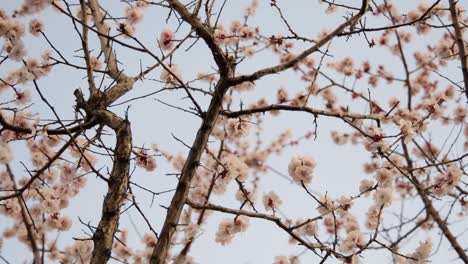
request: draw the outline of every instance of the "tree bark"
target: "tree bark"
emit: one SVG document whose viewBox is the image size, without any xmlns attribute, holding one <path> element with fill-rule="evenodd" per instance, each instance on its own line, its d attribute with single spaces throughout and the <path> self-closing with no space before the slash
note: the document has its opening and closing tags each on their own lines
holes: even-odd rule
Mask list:
<svg viewBox="0 0 468 264">
<path fill-rule="evenodd" d="M 128 186 L 129 174 L 130 158 L 132 147 L 132 138 L 130 124 L 127 120 L 124 120 L 112 113 L 104 110 L 100 110 L 96 112 L 101 123 L 110 127 L 116 132 L 116 146 L 114 152 L 114 159 L 112 171 L 108 183 L 108 191 L 104 199 L 101 219 L 97 228 L 93 236 L 94 247 L 91 262 L 93 264 L 100 264 L 105 263 L 110 259 L 113 242 L 113 239 L 118 226 L 120 215 L 120 209 L 125 197 Z"/>
<path fill-rule="evenodd" d="M 210 103 L 208 110 L 203 119 L 201 126 L 198 131 L 195 139 L 182 170 L 181 176 L 174 196 L 169 207 L 167 215 L 156 246 L 153 251 L 150 262 L 152 264 L 160 264 L 165 263 L 165 261 L 172 237 L 175 231 L 184 205 L 185 205 L 189 192 L 189 190 L 192 179 L 199 164 L 200 158 L 205 148 L 206 144 L 220 112 L 222 105 L 222 99 L 227 88 L 227 84 L 224 80 L 220 80 L 217 87 L 216 92 Z"/>
</svg>

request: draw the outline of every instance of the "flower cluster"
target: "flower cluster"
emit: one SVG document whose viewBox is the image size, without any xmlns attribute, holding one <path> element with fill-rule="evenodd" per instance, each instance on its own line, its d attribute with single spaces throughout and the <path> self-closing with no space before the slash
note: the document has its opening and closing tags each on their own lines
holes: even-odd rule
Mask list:
<svg viewBox="0 0 468 264">
<path fill-rule="evenodd" d="M 435 177 L 433 187 L 432 189 L 435 195 L 441 196 L 445 195 L 451 192 L 460 182 L 462 175 L 462 171 L 454 164 L 452 163 L 447 166 L 447 172 L 443 174 L 439 174 L 439 175 Z"/>
<path fill-rule="evenodd" d="M 225 245 L 229 244 L 237 233 L 244 232 L 246 231 L 249 225 L 249 218 L 245 216 L 239 216 L 233 219 L 225 219 L 219 224 L 218 229 L 216 233 L 216 237 L 215 241 L 221 244 L 221 245 Z"/>
<path fill-rule="evenodd" d="M 380 148 L 384 148 L 386 145 L 383 139 L 384 135 L 382 129 L 376 126 L 371 126 L 368 130 L 367 134 L 369 138 L 366 138 L 365 143 L 366 150 L 370 151 L 371 152 L 375 151 Z"/>
<path fill-rule="evenodd" d="M 299 258 L 296 256 L 288 256 L 290 257 L 282 256 L 276 256 L 274 259 L 274 260 L 273 264 L 299 264 Z"/>
<path fill-rule="evenodd" d="M 174 46 L 174 42 L 175 36 L 174 32 L 168 29 L 163 31 L 162 32 L 160 36 L 158 42 L 162 50 L 169 50 L 173 48 Z"/>
<path fill-rule="evenodd" d="M 297 183 L 302 184 L 302 183 L 307 185 L 311 182 L 313 175 L 313 171 L 316 165 L 316 163 L 311 157 L 303 156 L 298 156 L 293 158 L 290 162 L 288 166 L 288 170 L 289 174 Z"/>
<path fill-rule="evenodd" d="M 247 136 L 249 132 L 250 122 L 247 120 L 242 119 L 238 118 L 240 119 L 229 119 L 226 125 L 226 131 L 229 136 L 236 138 L 243 137 Z"/>
<path fill-rule="evenodd" d="M 178 83 L 179 82 L 177 81 L 182 79 L 182 75 L 180 67 L 176 64 L 172 64 L 167 66 L 167 70 L 165 67 L 162 71 L 160 77 L 161 81 L 165 82 L 167 88 L 171 88 L 175 87 Z"/>
<path fill-rule="evenodd" d="M 149 155 L 148 154 L 146 150 L 142 149 L 138 152 L 138 153 L 136 157 L 136 165 L 146 169 L 146 171 L 152 171 L 156 169 L 157 167 L 156 161 L 155 158 Z"/>
</svg>

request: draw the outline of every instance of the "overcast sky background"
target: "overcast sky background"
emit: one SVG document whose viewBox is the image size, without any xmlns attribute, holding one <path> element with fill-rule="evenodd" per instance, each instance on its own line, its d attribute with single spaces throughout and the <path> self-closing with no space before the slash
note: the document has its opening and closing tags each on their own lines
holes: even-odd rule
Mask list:
<svg viewBox="0 0 468 264">
<path fill-rule="evenodd" d="M 357 194 L 360 180 L 369 176 L 364 173 L 362 165 L 371 155 L 360 146 L 336 146 L 330 139 L 330 130 L 351 131 L 338 120 L 319 117 L 318 122 L 318 139 L 305 141 L 300 147 L 286 149 L 281 156 L 273 156 L 266 163 L 285 174 L 292 155 L 311 155 L 317 162 L 314 179 L 310 187 L 314 192 L 329 195 L 335 198 Z M 291 246 L 285 233 L 274 225 L 262 220 L 251 220 L 249 231 L 236 236 L 229 246 L 221 246 L 213 241 L 219 220 L 230 216 L 214 213 L 204 227 L 202 234 L 193 246 L 190 255 L 194 257 L 197 263 L 272 263 L 275 256 L 282 255 L 301 254 L 301 263 L 316 263 L 318 258 L 300 246 Z M 175 154 L 189 151 L 172 137 L 171 133 L 191 145 L 201 122 L 198 118 L 163 105 L 153 99 L 158 99 L 171 104 L 189 106 L 183 92 L 170 91 L 111 109 L 122 116 L 129 104 L 129 117 L 132 126 L 134 146 L 148 146 L 152 143 L 157 143 L 161 149 Z M 317 0 L 276 0 L 290 23 L 302 35 L 313 38 L 324 29 L 332 29 L 344 20 L 340 13 L 328 15 L 324 13 L 326 5 L 319 5 Z M 39 81 L 40 87 L 63 119 L 73 118 L 74 91 L 77 87 L 86 90 L 87 84 L 84 73 L 65 66 L 56 66 L 52 75 Z M 60 235 L 61 246 L 68 245 L 72 242 L 71 237 L 83 237 L 84 227 L 78 223 L 78 216 L 84 221 L 97 225 L 101 214 L 102 199 L 107 189 L 105 183 L 88 176 L 88 185 L 65 211 L 75 220 L 71 231 Z M 278 191 L 283 201 L 281 213 L 293 219 L 317 216 L 316 205 L 298 186 L 271 172 L 261 174 L 260 195 L 270 190 Z M 332 57 L 326 59 L 327 63 L 350 55 L 360 61 L 368 60 L 376 64 L 383 64 L 398 76 L 403 76 L 401 61 L 386 50 L 378 47 L 370 48 L 362 37 L 352 37 L 347 42 L 345 38 L 333 41 L 331 48 Z M 69 18 L 49 9 L 37 16 L 46 24 L 45 32 L 57 48 L 72 61 L 82 64 L 82 59 L 72 57 L 81 46 Z M 238 109 L 241 101 L 247 105 L 263 97 L 273 103 L 278 87 L 285 86 L 291 96 L 303 90 L 307 85 L 290 71 L 283 74 L 267 77 L 258 82 L 255 91 L 235 94 L 233 106 Z M 264 125 L 264 141 L 269 141 L 288 129 L 292 129 L 295 139 L 314 129 L 313 116 L 301 113 L 284 113 L 276 117 L 269 116 Z M 197 73 L 209 71 L 215 65 L 204 43 L 200 41 L 191 51 L 177 53 L 173 59 L 182 69 L 184 80 L 194 79 Z M 146 11 L 144 22 L 138 26 L 136 36 L 158 55 L 156 40 L 164 28 L 174 28 L 174 18 L 166 25 L 167 10 L 151 8 Z M 174 188 L 176 184 L 176 178 L 164 174 L 176 172 L 159 157 L 157 170 L 152 173 L 138 171 L 132 176 L 134 181 L 157 192 Z M 258 25 L 263 35 L 267 36 L 287 31 L 274 9 L 269 6 L 270 1 L 260 0 L 258 15 L 250 20 L 252 25 Z M 173 193 L 157 196 L 151 208 L 151 194 L 137 191 L 136 198 L 156 229 L 160 229 L 165 218 L 164 209 L 158 205 L 168 205 Z M 132 209 L 121 218 L 120 226 L 128 228 L 130 236 L 129 244 L 137 248 L 142 248 L 139 235 L 149 231 L 146 225 L 136 211 Z M 139 62 L 149 66 L 153 61 L 147 56 L 118 48 L 117 53 L 122 67 L 129 76 L 139 72 Z M 5 240 L 1 254 L 12 263 L 20 263 L 32 257 L 25 247 L 14 240 Z M 221 21 L 242 20 L 243 9 L 251 2 L 247 0 L 232 0 L 227 2 Z M 240 67 L 239 72 L 245 73 L 280 62 L 277 57 L 265 52 Z M 136 84 L 135 89 L 121 99 L 122 101 L 159 90 L 162 86 L 159 82 L 145 81 Z M 372 90 L 373 98 L 379 98 L 383 106 L 393 96 L 402 94 L 401 87 L 388 87 L 382 80 L 378 89 Z M 25 40 L 30 56 L 37 57 L 49 47 L 43 38 L 35 38 L 28 33 Z M 431 263 L 457 263 L 455 254 L 444 242 Z M 363 255 L 362 263 L 391 263 L 390 254 L 368 251 Z M 225 198 L 214 196 L 212 202 L 236 208 L 239 204 L 234 198 L 235 189 L 230 187 Z M 18 163 L 28 154 L 21 144 L 14 143 L 16 162 L 14 166 L 16 174 L 24 174 Z M 427 234 L 419 232 L 412 239 L 415 243 L 403 244 L 402 253 L 413 253 L 419 240 L 428 238 Z M 412 50 L 423 49 L 430 44 L 434 44 L 435 38 L 419 38 L 415 35 L 416 41 L 408 47 Z M 431 5 L 432 1 L 393 1 L 403 13 L 423 2 Z M 367 202 L 357 202 L 352 211 L 362 220 L 371 202 L 369 198 Z M 30 109 L 52 119 L 52 113 L 43 103 L 38 102 Z M 0 0 L 0 7 L 10 11 L 19 6 L 22 0 Z M 101 1 L 116 16 L 122 15 L 124 10 L 114 10 L 118 0 Z M 433 139 L 447 134 L 449 128 L 433 127 Z M 0 67 L 1 76 L 20 66 L 9 63 Z M 410 212 L 421 209 L 420 201 L 416 199 L 405 209 Z M 446 74 L 457 80 L 461 79 L 460 71 L 446 69 Z M 366 106 L 348 102 L 354 111 L 366 111 Z M 209 102 L 209 97 L 197 96 L 205 110 Z M 12 223 L 0 217 L 0 231 Z M 455 146 L 453 156 L 463 153 L 463 146 Z M 320 100 L 312 100 L 309 106 L 324 107 Z M 176 36 L 183 36 L 189 29 L 185 24 Z M 364 79 L 356 83 L 365 90 L 369 87 Z M 467 236 L 460 236 L 459 244 L 467 246 Z M 149 78 L 159 78 L 160 69 L 150 74 Z M 91 46 L 96 53 L 99 49 L 95 38 Z M 13 95 L 3 92 L 0 96 L 1 101 Z M 462 222 L 454 229 L 457 234 L 463 230 Z M 359 1 L 341 1 L 359 7 Z M 439 240 L 439 235 L 432 235 L 434 246 Z M 260 196 L 256 206 L 263 209 Z M 466 9 L 467 2 L 459 1 Z M 387 25 L 380 23 L 376 20 L 374 25 Z M 319 55 L 311 56 L 318 61 Z M 347 84 L 351 85 L 353 80 L 348 80 Z M 399 206 L 399 202 L 395 200 L 394 205 Z M 252 143 L 255 137 L 251 134 Z M 329 263 L 340 263 L 335 260 Z"/>
</svg>

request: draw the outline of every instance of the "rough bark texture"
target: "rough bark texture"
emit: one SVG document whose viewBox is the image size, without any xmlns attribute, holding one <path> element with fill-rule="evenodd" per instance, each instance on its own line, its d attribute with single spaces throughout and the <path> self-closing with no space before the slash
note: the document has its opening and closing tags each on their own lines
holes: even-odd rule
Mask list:
<svg viewBox="0 0 468 264">
<path fill-rule="evenodd" d="M 116 146 L 114 152 L 114 157 L 113 168 L 108 183 L 108 191 L 104 199 L 101 219 L 93 237 L 94 247 L 91 263 L 96 264 L 101 263 L 105 263 L 110 259 L 114 235 L 118 227 L 120 215 L 120 209 L 125 197 L 126 191 L 128 186 L 130 158 L 132 147 L 132 141 L 130 123 L 126 120 L 122 120 L 110 112 L 100 111 L 102 113 L 102 123 L 111 127 L 116 132 Z"/>
<path fill-rule="evenodd" d="M 77 97 L 77 106 L 85 110 L 88 115 L 97 119 L 98 124 L 107 126 L 113 129 L 116 135 L 116 144 L 114 152 L 112 171 L 108 181 L 108 191 L 104 199 L 101 218 L 98 226 L 93 236 L 94 247 L 92 256 L 91 263 L 95 264 L 100 263 L 105 263 L 110 259 L 114 236 L 118 227 L 120 215 L 120 209 L 123 203 L 128 187 L 130 159 L 132 148 L 132 139 L 130 123 L 109 111 L 105 110 L 108 106 L 127 92 L 132 89 L 135 79 L 127 77 L 123 72 L 118 69 L 117 60 L 114 54 L 108 34 L 104 26 L 104 14 L 101 10 L 98 0 L 89 0 L 88 5 L 92 12 L 94 23 L 99 34 L 100 45 L 107 65 L 106 73 L 117 83 L 106 92 L 101 92 L 90 87 L 90 99 L 86 102 L 81 94 L 75 94 Z M 92 74 L 88 74 L 88 78 L 92 78 Z"/>
<path fill-rule="evenodd" d="M 107 73 L 114 79 L 119 81 L 125 79 L 126 77 L 118 68 L 116 59 L 111 46 L 110 40 L 106 37 L 108 34 L 104 26 L 104 13 L 100 10 L 100 6 L 98 0 L 89 0 L 88 4 L 92 12 L 93 17 L 95 25 L 99 33 L 99 38 L 103 54 L 106 61 L 107 67 Z"/>
</svg>

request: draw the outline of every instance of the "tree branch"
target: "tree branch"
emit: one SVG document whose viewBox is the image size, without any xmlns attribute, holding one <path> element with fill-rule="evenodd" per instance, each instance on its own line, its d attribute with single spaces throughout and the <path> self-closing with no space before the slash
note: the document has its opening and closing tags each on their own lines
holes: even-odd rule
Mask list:
<svg viewBox="0 0 468 264">
<path fill-rule="evenodd" d="M 93 236 L 94 247 L 90 264 L 97 264 L 105 263 L 110 259 L 114 235 L 118 227 L 120 215 L 120 208 L 124 201 L 128 186 L 129 177 L 130 157 L 132 149 L 132 138 L 130 124 L 127 120 L 124 120 L 112 113 L 104 110 L 97 110 L 96 115 L 101 123 L 110 127 L 116 132 L 116 143 L 114 155 L 112 172 L 108 181 L 108 191 L 104 199 L 101 219 L 97 228 Z"/>
<path fill-rule="evenodd" d="M 271 74 L 275 74 L 288 69 L 292 67 L 305 58 L 311 54 L 317 51 L 324 45 L 328 42 L 335 37 L 347 27 L 357 22 L 365 13 L 367 9 L 369 0 L 363 0 L 361 8 L 359 12 L 355 15 L 340 25 L 334 30 L 330 33 L 317 42 L 314 46 L 304 51 L 293 59 L 285 63 L 270 67 L 265 68 L 257 71 L 249 75 L 244 75 L 236 77 L 231 80 L 232 84 L 235 85 L 245 82 L 253 82 L 259 79 L 264 76 Z"/>
<path fill-rule="evenodd" d="M 449 0 L 450 7 L 450 11 L 454 28 L 457 45 L 458 45 L 459 53 L 458 53 L 460 58 L 465 88 L 464 91 L 467 98 L 468 100 L 468 65 L 467 54 L 462 31 L 460 25 L 457 8 L 456 6 L 457 4 L 455 0 Z"/>
</svg>

